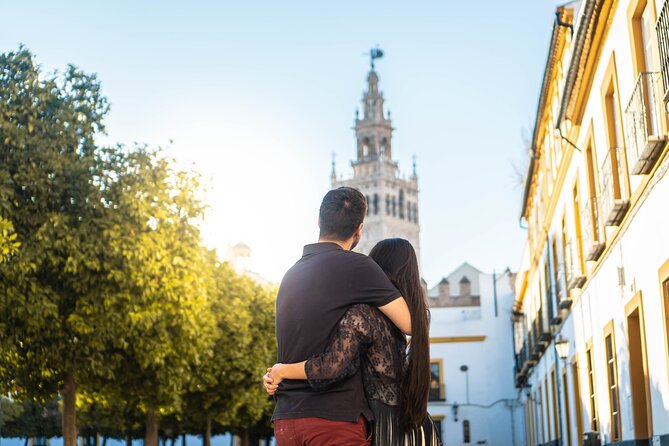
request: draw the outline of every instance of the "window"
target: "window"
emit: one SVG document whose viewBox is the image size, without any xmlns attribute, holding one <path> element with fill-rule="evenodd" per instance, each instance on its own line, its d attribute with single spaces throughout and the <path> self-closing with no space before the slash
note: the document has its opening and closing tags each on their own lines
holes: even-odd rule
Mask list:
<svg viewBox="0 0 669 446">
<path fill-rule="evenodd" d="M 651 435 L 652 405 L 650 395 L 650 390 L 648 362 L 645 338 L 646 334 L 643 313 L 642 294 L 639 290 L 628 302 L 625 306 L 625 311 L 627 318 L 627 338 L 628 344 L 630 388 L 632 415 L 634 430 L 634 438 L 647 438 Z"/>
<path fill-rule="evenodd" d="M 566 446 L 572 446 L 571 429 L 571 416 L 570 405 L 569 390 L 567 374 L 567 367 L 564 367 L 562 371 L 562 384 L 563 398 L 565 409 L 565 426 L 566 430 L 565 434 L 566 438 Z"/>
<path fill-rule="evenodd" d="M 375 193 L 374 196 L 373 206 L 374 210 L 374 215 L 376 215 L 378 214 L 379 206 L 379 198 L 378 194 Z"/>
<path fill-rule="evenodd" d="M 572 375 L 573 385 L 574 401 L 576 424 L 576 438 L 580 441 L 583 435 L 584 430 L 583 425 L 582 403 L 581 397 L 580 382 L 578 362 L 575 360 L 572 364 Z"/>
<path fill-rule="evenodd" d="M 552 387 L 552 402 L 554 431 L 555 433 L 554 439 L 558 439 L 561 435 L 561 431 L 559 421 L 558 405 L 557 396 L 557 382 L 556 371 L 554 368 L 551 373 Z"/>
<path fill-rule="evenodd" d="M 405 191 L 401 190 L 399 192 L 399 217 L 400 219 L 404 219 L 404 192 Z"/>
<path fill-rule="evenodd" d="M 577 246 L 577 254 L 578 256 L 577 263 L 579 267 L 579 271 L 585 272 L 585 266 L 583 254 L 583 245 L 581 227 L 580 200 L 578 188 L 578 184 L 575 184 L 573 191 L 573 204 L 574 222 L 575 234 Z"/>
<path fill-rule="evenodd" d="M 396 198 L 394 195 L 392 198 L 392 215 L 395 216 L 397 215 L 397 205 Z"/>
<path fill-rule="evenodd" d="M 660 52 L 660 61 L 663 83 L 664 87 L 664 91 L 669 91 L 669 3 L 665 2 L 663 6 L 657 26 L 658 41 L 658 45 Z"/>
<path fill-rule="evenodd" d="M 368 195 L 366 195 L 365 198 L 366 198 L 367 208 L 367 215 L 370 215 L 371 204 L 370 199 Z"/>
<path fill-rule="evenodd" d="M 547 431 L 548 436 L 545 440 L 550 440 L 555 438 L 554 433 L 554 427 L 551 422 L 551 408 L 549 402 L 549 385 L 548 376 L 546 376 L 544 383 L 545 383 L 544 388 L 545 394 L 544 398 L 545 403 L 544 405 L 546 421 Z"/>
<path fill-rule="evenodd" d="M 667 353 L 669 353 L 669 260 L 667 260 L 659 270 L 659 275 L 661 291 L 661 295 L 662 307 L 664 315 L 665 338 L 664 339 Z M 667 360 L 669 363 L 669 356 L 667 356 Z"/>
<path fill-rule="evenodd" d="M 558 246 L 555 235 L 552 240 L 551 250 L 552 252 L 552 263 L 553 273 L 552 277 L 554 290 L 554 295 L 558 305 L 562 299 L 562 285 L 560 282 L 561 275 L 560 274 L 561 266 L 559 262 Z"/>
<path fill-rule="evenodd" d="M 547 441 L 545 437 L 545 426 L 543 414 L 542 391 L 542 387 L 540 383 L 535 398 L 536 403 L 535 409 L 536 417 L 539 421 L 537 423 L 537 430 L 538 428 L 537 437 L 537 443 L 543 443 Z"/>
<path fill-rule="evenodd" d="M 417 204 L 414 203 L 414 208 L 413 215 L 415 224 L 416 223 L 418 223 L 418 211 Z"/>
<path fill-rule="evenodd" d="M 601 91 L 603 100 L 606 137 L 608 149 L 602 168 L 602 186 L 601 190 L 604 208 L 603 212 L 607 212 L 611 205 L 607 203 L 611 200 L 619 200 L 627 196 L 627 172 L 625 168 L 621 117 L 616 78 L 614 54 L 609 63 L 606 75 L 606 79 Z M 604 217 L 609 218 L 605 213 Z"/>
<path fill-rule="evenodd" d="M 445 401 L 445 386 L 443 382 L 443 359 L 432 359 L 430 363 L 430 368 L 431 376 L 429 396 L 429 401 Z"/>
<path fill-rule="evenodd" d="M 464 420 L 463 423 L 463 442 L 465 443 L 469 443 L 471 442 L 471 438 L 470 421 L 468 420 Z"/>
<path fill-rule="evenodd" d="M 411 202 L 407 202 L 407 219 L 408 221 L 412 221 L 412 216 L 413 212 L 412 204 Z"/>
<path fill-rule="evenodd" d="M 640 73 L 656 71 L 656 61 L 654 44 L 653 40 L 655 17 L 653 2 L 645 0 L 640 0 L 631 3 L 628 12 L 630 18 L 633 58 L 634 66 L 636 76 Z"/>
<path fill-rule="evenodd" d="M 599 431 L 598 426 L 597 406 L 596 395 L 593 356 L 592 348 L 590 345 L 586 351 L 586 358 L 588 378 L 589 403 L 590 407 L 590 427 L 591 431 Z"/>
<path fill-rule="evenodd" d="M 386 215 L 390 215 L 390 199 L 388 194 L 387 193 L 385 198 L 386 206 Z"/>
<path fill-rule="evenodd" d="M 605 347 L 607 366 L 607 371 L 609 394 L 611 425 L 611 441 L 619 441 L 621 438 L 621 427 L 620 408 L 618 382 L 617 371 L 615 346 L 613 328 L 613 320 L 605 327 Z"/>
<path fill-rule="evenodd" d="M 535 446 L 534 437 L 534 431 L 533 433 L 534 428 L 532 408 L 533 401 L 530 394 L 525 402 L 525 418 L 527 421 L 525 425 L 525 429 L 526 443 L 529 446 Z"/>
</svg>

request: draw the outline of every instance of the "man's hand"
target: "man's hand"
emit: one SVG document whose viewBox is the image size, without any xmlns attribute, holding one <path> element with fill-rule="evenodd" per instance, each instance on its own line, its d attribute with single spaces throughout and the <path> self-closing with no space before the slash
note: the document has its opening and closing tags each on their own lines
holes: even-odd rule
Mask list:
<svg viewBox="0 0 669 446">
<path fill-rule="evenodd" d="M 283 379 L 279 374 L 282 364 L 275 364 L 272 368 L 268 368 L 266 373 L 263 377 L 263 384 L 265 389 L 270 396 L 273 396 L 276 392 L 278 388 L 280 383 Z"/>
</svg>

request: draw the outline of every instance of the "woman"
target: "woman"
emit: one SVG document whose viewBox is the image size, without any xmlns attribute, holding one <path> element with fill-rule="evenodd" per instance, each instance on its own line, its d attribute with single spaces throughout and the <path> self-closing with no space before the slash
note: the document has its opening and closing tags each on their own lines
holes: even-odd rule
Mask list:
<svg viewBox="0 0 669 446">
<path fill-rule="evenodd" d="M 413 247 L 407 240 L 396 238 L 380 241 L 368 255 L 378 263 L 407 301 L 411 315 L 412 335 L 408 351 L 406 337 L 377 309 L 367 305 L 353 305 L 342 318 L 324 353 L 299 363 L 285 364 L 275 364 L 265 376 L 267 392 L 273 395 L 282 379 L 307 379 L 312 387 L 317 390 L 326 388 L 331 384 L 352 375 L 361 367 L 366 396 L 374 415 L 373 445 L 384 446 L 397 445 L 416 446 L 441 444 L 434 423 L 427 413 L 427 404 L 430 382 L 429 357 L 429 312 L 426 300 L 420 281 L 417 259 Z"/>
</svg>

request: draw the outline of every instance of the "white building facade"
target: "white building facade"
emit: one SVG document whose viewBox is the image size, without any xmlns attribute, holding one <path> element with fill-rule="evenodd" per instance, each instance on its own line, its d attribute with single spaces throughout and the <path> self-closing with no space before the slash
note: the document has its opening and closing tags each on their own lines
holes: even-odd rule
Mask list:
<svg viewBox="0 0 669 446">
<path fill-rule="evenodd" d="M 362 237 L 355 251 L 368 254 L 374 245 L 382 239 L 400 237 L 410 241 L 420 260 L 419 192 L 415 164 L 411 177 L 401 175 L 397 162 L 392 159 L 393 149 L 392 138 L 393 128 L 389 114 L 384 111 L 384 97 L 379 88 L 379 79 L 375 70 L 371 69 L 367 77 L 367 88 L 362 97 L 363 117 L 356 111 L 354 127 L 357 145 L 356 159 L 351 162 L 353 173 L 352 178 L 346 179 L 338 178 L 333 164 L 331 183 L 333 188 L 346 186 L 358 189 L 368 198 L 368 214 L 365 219 Z"/>
<path fill-rule="evenodd" d="M 594 444 L 669 446 L 669 176 L 668 119 L 665 111 L 669 81 L 669 5 L 660 0 L 604 1 L 583 0 L 558 7 L 538 108 L 521 216 L 528 226 L 528 235 L 516 284 L 515 325 L 516 382 L 524 407 L 526 422 L 525 442 L 529 445 L 581 445 L 585 436 Z"/>
<path fill-rule="evenodd" d="M 498 274 L 486 274 L 466 263 L 458 268 L 428 292 L 431 313 L 430 344 L 432 383 L 428 410 L 440 427 L 444 444 L 450 446 L 477 444 L 508 446 L 522 444 L 524 434 L 522 409 L 514 383 L 512 351 L 513 353 L 511 316 L 514 300 L 512 285 L 515 275 L 508 271 Z"/>
</svg>

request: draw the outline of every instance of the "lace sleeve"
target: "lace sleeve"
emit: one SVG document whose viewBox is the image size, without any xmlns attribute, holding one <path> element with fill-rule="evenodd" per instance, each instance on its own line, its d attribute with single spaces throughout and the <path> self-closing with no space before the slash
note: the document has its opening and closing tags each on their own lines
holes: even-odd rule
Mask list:
<svg viewBox="0 0 669 446">
<path fill-rule="evenodd" d="M 354 305 L 347 311 L 338 324 L 336 331 L 330 339 L 324 352 L 308 359 L 305 365 L 305 369 L 309 384 L 316 390 L 324 390 L 334 383 L 351 376 L 360 368 L 360 358 L 372 341 L 372 331 L 367 314 L 369 307 L 365 305 Z"/>
</svg>

